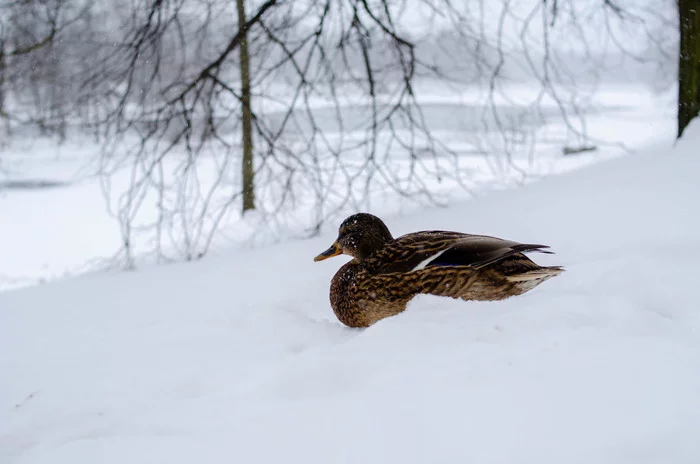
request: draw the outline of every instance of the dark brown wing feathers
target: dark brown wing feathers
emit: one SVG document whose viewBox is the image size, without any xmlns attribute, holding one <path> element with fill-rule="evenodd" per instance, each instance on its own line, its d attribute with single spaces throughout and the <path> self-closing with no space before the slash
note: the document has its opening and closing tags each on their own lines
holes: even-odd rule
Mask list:
<svg viewBox="0 0 700 464">
<path fill-rule="evenodd" d="M 393 273 L 404 273 L 426 268 L 468 266 L 474 269 L 480 269 L 514 255 L 529 252 L 551 253 L 545 250 L 547 246 L 535 244 L 523 244 L 488 236 L 472 235 L 454 232 L 436 231 L 414 233 L 402 236 L 390 243 L 373 255 L 367 258 L 364 263 L 368 271 L 376 274 Z"/>
</svg>

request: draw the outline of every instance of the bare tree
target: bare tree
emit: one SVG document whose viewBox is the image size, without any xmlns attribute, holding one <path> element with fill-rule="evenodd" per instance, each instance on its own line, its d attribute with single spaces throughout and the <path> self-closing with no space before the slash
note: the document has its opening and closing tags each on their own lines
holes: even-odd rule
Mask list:
<svg viewBox="0 0 700 464">
<path fill-rule="evenodd" d="M 700 5 L 696 0 L 678 0 L 680 39 L 680 47 L 678 67 L 679 84 L 678 105 L 678 137 L 680 138 L 690 121 L 697 116 L 700 110 Z"/>
<path fill-rule="evenodd" d="M 242 111 L 241 117 L 242 123 L 242 147 L 243 151 L 241 163 L 242 167 L 242 208 L 244 212 L 255 208 L 254 180 L 253 147 L 250 72 L 250 65 L 246 25 L 245 0 L 236 0 L 239 29 L 238 33 L 241 37 L 240 44 L 241 101 Z"/>
<path fill-rule="evenodd" d="M 99 71 L 104 107 L 113 109 L 105 116 L 105 131 L 112 150 L 102 159 L 105 173 L 128 172 L 128 182 L 120 188 L 113 209 L 122 226 L 126 260 L 131 264 L 135 240 L 148 241 L 159 258 L 202 256 L 230 220 L 232 206 L 242 201 L 244 210 L 256 206 L 263 221 L 283 228 L 301 222 L 304 233 L 315 234 L 326 220 L 352 209 L 371 208 L 372 203 L 396 195 L 412 201 L 441 205 L 446 191 L 470 187 L 468 152 L 482 153 L 496 172 L 527 176 L 522 153 L 531 161 L 542 140 L 586 149 L 592 141 L 584 120 L 604 64 L 594 50 L 602 27 L 622 49 L 626 42 L 617 35 L 622 23 L 638 25 L 644 35 L 653 11 L 605 0 L 595 4 L 570 0 L 479 2 L 454 3 L 447 0 L 423 0 L 411 3 L 387 0 L 299 1 L 269 0 L 252 3 L 252 15 L 246 18 L 244 4 L 236 1 L 237 25 L 227 24 L 232 2 L 190 3 L 196 0 L 154 0 L 130 15 L 117 51 L 98 68 L 111 70 L 107 78 Z M 436 119 L 429 99 L 420 98 L 436 84 L 481 90 L 473 105 L 460 108 L 463 131 L 453 129 L 451 140 L 438 135 L 455 122 Z M 417 8 L 436 25 L 437 34 L 404 26 L 404 19 Z M 558 136 L 540 134 L 547 120 L 562 120 L 564 129 Z M 191 10 L 206 7 L 207 14 L 191 15 Z M 221 41 L 225 31 L 238 31 Z"/>
<path fill-rule="evenodd" d="M 214 242 L 239 233 L 230 223 L 256 237 L 261 227 L 306 235 L 316 234 L 325 222 L 351 210 L 369 209 L 392 198 L 420 204 L 445 204 L 455 190 L 471 191 L 476 158 L 498 174 L 524 181 L 542 143 L 576 151 L 605 141 L 591 140 L 585 115 L 595 107 L 592 97 L 606 72 L 606 57 L 597 50 L 609 42 L 635 60 L 666 53 L 667 44 L 656 41 L 654 31 L 668 27 L 667 11 L 627 0 L 515 0 L 453 2 L 449 0 L 245 0 L 150 0 L 143 2 L 118 1 L 94 5 L 81 18 L 82 39 L 53 50 L 64 78 L 63 99 L 54 99 L 63 116 L 91 129 L 106 145 L 101 160 L 104 191 L 122 232 L 122 259 L 132 267 L 136 252 L 150 252 L 159 259 L 194 259 L 204 254 Z M 107 17 L 116 26 L 100 33 L 92 17 Z M 48 74 L 52 61 L 46 56 L 40 71 Z M 559 121 L 556 131 L 544 129 L 554 120 Z M 240 205 L 244 211 L 256 208 L 241 220 Z M 451 96 L 442 102 L 435 94 Z"/>
<path fill-rule="evenodd" d="M 12 61 L 27 57 L 50 45 L 60 30 L 59 19 L 62 8 L 60 3 L 49 2 L 43 3 L 30 1 L 19 3 L 9 3 L 2 5 L 2 15 L 0 15 L 0 118 L 4 118 L 9 128 L 10 111 L 7 106 L 8 100 L 9 85 L 13 79 L 18 79 L 10 73 Z"/>
<path fill-rule="evenodd" d="M 85 47 L 75 47 L 73 40 L 76 36 L 82 36 L 85 31 L 85 20 L 91 5 L 78 0 L 24 0 L 0 2 L 0 117 L 4 122 L 5 129 L 9 132 L 13 124 L 38 127 L 43 135 L 58 135 L 63 139 L 71 112 L 75 109 L 72 99 L 78 82 L 74 75 L 76 64 L 88 61 L 77 56 L 84 52 L 88 56 Z"/>
<path fill-rule="evenodd" d="M 251 17 L 237 28 L 238 33 L 197 68 L 188 62 L 168 79 L 162 71 L 162 52 L 181 32 L 182 2 L 154 1 L 142 14 L 134 15 L 130 36 L 106 68 L 117 69 L 117 77 L 103 79 L 105 101 L 115 106 L 106 119 L 108 130 L 124 142 L 135 141 L 134 152 L 122 157 L 110 152 L 103 161 L 108 174 L 130 163 L 130 185 L 117 201 L 115 213 L 121 222 L 127 262 L 131 262 L 134 231 L 155 227 L 157 256 L 165 257 L 161 241 L 165 237 L 188 258 L 200 256 L 208 248 L 217 229 L 237 199 L 251 193 L 243 208 L 252 206 L 252 163 L 245 158 L 254 145 L 247 146 L 245 108 L 250 108 L 250 119 L 260 143 L 255 169 L 264 215 L 278 219 L 282 211 L 308 208 L 315 217 L 313 230 L 317 230 L 327 215 L 328 199 L 334 196 L 335 210 L 368 197 L 376 176 L 384 177 L 384 185 L 408 196 L 417 193 L 430 197 L 421 169 L 427 163 L 418 153 L 426 148 L 433 153 L 435 169 L 447 172 L 435 159 L 440 144 L 430 135 L 411 87 L 419 65 L 414 55 L 414 45 L 396 30 L 388 3 L 371 6 L 366 2 L 286 2 L 270 0 L 258 5 Z M 341 92 L 365 95 L 360 112 L 370 121 L 361 139 L 349 144 L 344 140 Z M 398 144 L 411 156 L 405 174 L 390 166 L 390 144 Z M 146 199 L 157 204 L 156 222 L 136 224 Z M 240 48 L 242 61 L 237 64 L 233 52 L 247 37 L 255 51 L 253 61 L 245 66 L 245 52 Z M 236 79 L 236 69 L 252 68 L 251 90 L 258 102 L 255 110 L 246 98 L 245 71 Z M 399 85 L 381 87 L 376 78 L 392 75 Z M 383 64 L 371 50 L 372 44 L 386 50 Z M 231 165 L 242 164 L 242 178 L 231 178 Z M 206 23 L 192 31 L 204 43 L 207 27 Z M 331 101 L 330 118 L 327 109 L 317 108 L 319 103 Z M 243 149 L 235 141 L 242 125 Z M 138 75 L 147 67 L 150 75 L 142 81 Z M 188 53 L 188 40 L 177 43 Z"/>
</svg>

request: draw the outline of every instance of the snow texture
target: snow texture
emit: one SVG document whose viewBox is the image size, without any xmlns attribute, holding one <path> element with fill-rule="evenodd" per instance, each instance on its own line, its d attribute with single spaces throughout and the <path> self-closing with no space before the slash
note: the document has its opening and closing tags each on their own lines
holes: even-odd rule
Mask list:
<svg viewBox="0 0 700 464">
<path fill-rule="evenodd" d="M 193 462 L 422 463 L 643 464 L 700 462 L 700 311 L 697 293 L 700 274 L 699 156 L 700 124 L 695 123 L 676 147 L 621 158 L 509 191 L 500 191 L 462 205 L 386 220 L 394 236 L 421 229 L 449 229 L 550 245 L 557 255 L 535 256 L 540 265 L 564 265 L 568 271 L 522 296 L 499 302 L 462 302 L 428 296 L 415 299 L 404 313 L 364 330 L 345 329 L 334 317 L 328 302 L 328 282 L 345 258 L 313 263 L 312 258 L 330 244 L 335 236 L 240 251 L 194 263 L 149 268 L 131 273 L 100 273 L 0 294 L 0 463 L 189 463 Z"/>
</svg>

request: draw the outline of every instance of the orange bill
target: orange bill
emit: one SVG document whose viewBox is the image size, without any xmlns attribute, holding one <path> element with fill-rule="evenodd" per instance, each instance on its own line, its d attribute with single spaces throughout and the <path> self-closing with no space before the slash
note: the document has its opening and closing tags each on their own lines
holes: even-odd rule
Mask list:
<svg viewBox="0 0 700 464">
<path fill-rule="evenodd" d="M 329 248 L 320 254 L 315 257 L 314 260 L 316 262 L 324 260 L 338 255 L 342 253 L 341 249 L 335 241 Z"/>
</svg>

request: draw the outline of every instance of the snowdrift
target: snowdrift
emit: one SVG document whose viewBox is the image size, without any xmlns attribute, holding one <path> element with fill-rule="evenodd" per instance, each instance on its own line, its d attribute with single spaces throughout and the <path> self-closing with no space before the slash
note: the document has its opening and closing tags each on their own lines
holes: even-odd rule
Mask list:
<svg viewBox="0 0 700 464">
<path fill-rule="evenodd" d="M 0 456 L 2 463 L 302 462 L 307 463 L 467 462 L 510 463 L 700 463 L 700 305 L 696 294 L 700 280 L 700 181 L 700 124 L 694 124 L 677 147 L 616 160 L 460 205 L 402 218 L 384 218 L 395 235 L 422 229 L 451 229 L 550 245 L 557 255 L 533 257 L 541 264 L 564 265 L 568 271 L 525 295 L 501 302 L 467 303 L 431 297 L 414 299 L 406 312 L 362 331 L 345 328 L 336 321 L 327 301 L 328 283 L 343 259 L 314 264 L 311 259 L 333 240 L 332 236 L 235 253 L 190 264 L 145 269 L 137 272 L 93 274 L 44 286 L 0 294 Z"/>
</svg>

